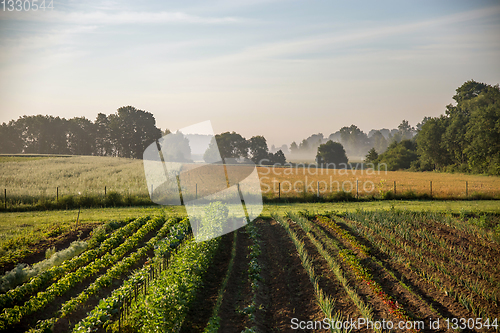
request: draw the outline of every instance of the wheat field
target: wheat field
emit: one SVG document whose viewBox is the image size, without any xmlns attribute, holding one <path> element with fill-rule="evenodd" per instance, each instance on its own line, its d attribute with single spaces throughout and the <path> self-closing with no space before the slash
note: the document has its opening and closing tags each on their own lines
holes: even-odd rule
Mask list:
<svg viewBox="0 0 500 333">
<path fill-rule="evenodd" d="M 500 177 L 492 176 L 428 172 L 391 171 L 367 169 L 359 170 L 339 169 L 324 169 L 299 165 L 291 167 L 258 167 L 262 192 L 268 197 L 291 197 L 303 195 L 305 186 L 307 193 L 317 194 L 324 195 L 341 191 L 350 192 L 359 196 L 376 195 L 395 190 L 399 194 L 411 191 L 417 194 L 431 194 L 431 181 L 432 183 L 432 196 L 446 198 L 451 197 L 460 198 L 480 193 L 498 197 L 500 193 Z M 148 192 L 142 160 L 111 157 L 77 156 L 63 157 L 28 157 L 24 159 L 18 156 L 12 157 L 2 156 L 0 160 L 0 190 L 13 197 L 54 198 L 58 190 L 59 196 L 68 195 L 104 194 L 104 189 L 130 195 L 148 196 Z M 199 189 L 208 180 L 200 179 Z"/>
</svg>

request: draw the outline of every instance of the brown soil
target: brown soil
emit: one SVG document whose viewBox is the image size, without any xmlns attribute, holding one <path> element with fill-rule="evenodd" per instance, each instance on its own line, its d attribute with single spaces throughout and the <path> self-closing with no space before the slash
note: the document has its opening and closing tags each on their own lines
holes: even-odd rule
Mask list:
<svg viewBox="0 0 500 333">
<path fill-rule="evenodd" d="M 218 251 L 213 259 L 213 263 L 209 268 L 204 277 L 204 282 L 203 287 L 199 290 L 196 298 L 190 306 L 190 309 L 184 322 L 180 332 L 184 333 L 191 332 L 202 332 L 211 318 L 213 309 L 217 300 L 218 292 L 227 271 L 231 255 L 233 239 L 233 233 L 230 233 L 223 236 Z"/>
<path fill-rule="evenodd" d="M 307 332 L 307 330 L 292 330 L 292 318 L 296 318 L 301 321 L 310 321 L 323 320 L 324 316 L 316 301 L 313 287 L 298 255 L 297 249 L 284 229 L 275 221 L 259 221 L 258 226 L 262 241 L 261 243 L 262 253 L 259 259 L 262 266 L 263 286 L 263 298 L 265 310 L 265 316 L 258 327 L 263 332 Z"/>
</svg>

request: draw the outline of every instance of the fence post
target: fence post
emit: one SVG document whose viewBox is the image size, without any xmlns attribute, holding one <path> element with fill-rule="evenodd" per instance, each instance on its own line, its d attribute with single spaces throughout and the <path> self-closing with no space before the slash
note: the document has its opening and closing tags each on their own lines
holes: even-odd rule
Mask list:
<svg viewBox="0 0 500 333">
<path fill-rule="evenodd" d="M 151 197 L 153 194 L 153 184 L 151 184 Z"/>
<path fill-rule="evenodd" d="M 304 192 L 303 190 L 304 200 L 306 197 L 306 187 L 307 185 L 305 181 L 304 182 Z"/>
<path fill-rule="evenodd" d="M 7 198 L 6 189 L 4 189 L 4 201 L 5 209 L 7 209 Z"/>
<path fill-rule="evenodd" d="M 468 181 L 466 181 L 466 197 L 468 197 Z"/>
<path fill-rule="evenodd" d="M 56 188 L 56 202 L 58 202 L 59 193 L 58 188 L 57 186 Z"/>
<path fill-rule="evenodd" d="M 105 185 L 104 192 L 105 198 L 107 195 L 107 188 Z"/>
<path fill-rule="evenodd" d="M 279 182 L 278 192 L 279 200 L 281 196 L 281 187 Z"/>
<path fill-rule="evenodd" d="M 358 199 L 359 198 L 358 185 L 358 180 L 356 180 L 356 198 Z"/>
<path fill-rule="evenodd" d="M 317 181 L 317 195 L 318 199 L 320 195 L 319 185 L 319 181 Z"/>
<path fill-rule="evenodd" d="M 430 197 L 432 197 L 432 181 L 430 181 Z"/>
<path fill-rule="evenodd" d="M 396 194 L 396 181 L 394 181 L 394 194 Z"/>
</svg>

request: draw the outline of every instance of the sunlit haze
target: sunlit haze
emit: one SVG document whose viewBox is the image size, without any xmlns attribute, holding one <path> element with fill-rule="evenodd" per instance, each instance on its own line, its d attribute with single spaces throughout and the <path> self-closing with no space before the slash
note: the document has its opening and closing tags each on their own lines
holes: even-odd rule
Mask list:
<svg viewBox="0 0 500 333">
<path fill-rule="evenodd" d="M 438 116 L 452 100 L 455 89 L 469 79 L 493 85 L 500 83 L 500 3 L 495 1 L 310 1 L 245 0 L 237 1 L 55 1 L 53 10 L 11 11 L 0 9 L 0 123 L 25 115 L 46 114 L 68 118 L 83 116 L 94 121 L 98 113 L 112 114 L 121 106 L 130 105 L 152 113 L 161 129 L 175 130 L 210 119 L 215 132 L 236 131 L 247 138 L 263 134 L 271 145 L 291 144 L 319 131 L 327 136 L 345 126 L 355 124 L 367 133 L 372 129 L 394 128 L 405 118 L 413 127 L 425 116 Z"/>
</svg>

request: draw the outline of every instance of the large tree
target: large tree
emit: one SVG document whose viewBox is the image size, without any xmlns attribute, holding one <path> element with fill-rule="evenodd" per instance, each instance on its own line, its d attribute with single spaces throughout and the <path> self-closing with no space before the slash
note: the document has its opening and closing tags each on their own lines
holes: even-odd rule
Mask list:
<svg viewBox="0 0 500 333">
<path fill-rule="evenodd" d="M 219 134 L 215 135 L 215 143 L 212 139 L 212 141 L 204 155 L 204 160 L 209 163 L 217 162 L 216 161 L 220 155 L 224 163 L 227 159 L 248 158 L 248 141 L 243 137 L 239 134 L 233 131 L 234 132 L 226 132 Z"/>
<path fill-rule="evenodd" d="M 423 125 L 416 138 L 421 167 L 426 170 L 432 170 L 441 168 L 449 163 L 449 156 L 445 146 L 443 143 L 442 138 L 446 130 L 448 119 L 442 115 L 440 118 L 432 118 L 427 120 Z"/>
<path fill-rule="evenodd" d="M 395 141 L 390 144 L 386 152 L 380 154 L 377 160 L 377 163 L 387 165 L 387 170 L 394 171 L 411 168 L 410 167 L 414 161 L 415 163 L 418 159 L 416 143 L 411 140 L 403 140 L 400 142 Z"/>
<path fill-rule="evenodd" d="M 470 143 L 465 149 L 465 153 L 468 157 L 468 164 L 471 171 L 481 173 L 488 173 L 496 175 L 500 175 L 500 89 L 497 84 L 496 86 L 490 86 L 485 89 L 476 97 L 465 103 L 466 107 L 470 109 L 471 117 L 467 127 L 466 139 Z"/>
<path fill-rule="evenodd" d="M 345 152 L 344 147 L 340 143 L 329 140 L 325 144 L 321 144 L 318 148 L 316 157 L 316 161 L 319 165 L 326 164 L 335 164 L 337 167 L 341 164 L 348 164 L 348 159 Z"/>
<path fill-rule="evenodd" d="M 104 156 L 112 156 L 114 153 L 111 137 L 109 125 L 109 120 L 107 116 L 103 113 L 99 113 L 94 123 L 95 127 L 95 155 Z"/>
<path fill-rule="evenodd" d="M 251 156 L 251 159 L 254 163 L 259 164 L 264 160 L 268 159 L 269 161 L 269 153 L 266 139 L 262 136 L 255 136 L 250 139 L 248 143 L 250 156 Z"/>
<path fill-rule="evenodd" d="M 0 153 L 4 154 L 8 154 L 19 153 L 23 150 L 23 143 L 21 135 L 19 129 L 15 125 L 16 122 L 12 119 L 8 124 L 4 123 L 0 126 Z"/>
<path fill-rule="evenodd" d="M 113 142 L 117 150 L 117 155 L 122 157 L 133 158 L 141 158 L 146 147 L 153 142 L 161 137 L 161 130 L 156 127 L 154 117 L 151 113 L 141 110 L 139 110 L 132 106 L 126 106 L 118 109 L 116 113 L 108 117 L 109 121 L 110 135 Z"/>
<path fill-rule="evenodd" d="M 67 146 L 69 150 L 70 154 L 77 155 L 90 155 L 95 154 L 96 139 L 96 135 L 95 126 L 91 121 L 83 117 L 76 117 L 68 120 L 67 125 Z"/>
<path fill-rule="evenodd" d="M 366 154 L 366 153 L 369 148 L 369 140 L 367 134 L 365 133 L 355 125 L 352 125 L 348 127 L 342 127 L 340 130 L 341 143 L 345 148 L 347 152 L 351 155 L 362 155 Z"/>
</svg>

